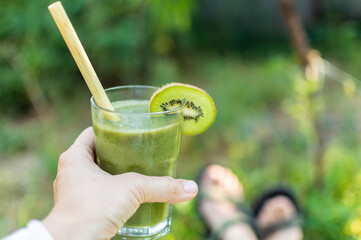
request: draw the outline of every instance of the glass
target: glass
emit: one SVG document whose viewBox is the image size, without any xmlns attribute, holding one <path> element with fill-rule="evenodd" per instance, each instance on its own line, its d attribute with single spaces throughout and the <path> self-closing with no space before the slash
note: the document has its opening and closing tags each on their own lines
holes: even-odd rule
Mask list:
<svg viewBox="0 0 361 240">
<path fill-rule="evenodd" d="M 166 112 L 149 113 L 149 101 L 152 95 L 158 88 L 149 86 L 123 86 L 121 87 L 116 87 L 105 90 L 115 110 L 105 109 L 97 105 L 93 97 L 91 98 L 92 120 L 95 137 L 95 145 L 98 165 L 105 171 L 111 174 L 120 174 L 128 172 L 135 172 L 150 176 L 175 176 L 175 171 L 177 159 L 179 152 L 181 136 L 182 106 Z M 143 203 L 137 211 L 124 225 L 113 239 L 155 239 L 168 233 L 170 228 L 171 218 L 171 206 L 166 203 Z M 109 116 L 113 113 L 113 117 Z"/>
</svg>

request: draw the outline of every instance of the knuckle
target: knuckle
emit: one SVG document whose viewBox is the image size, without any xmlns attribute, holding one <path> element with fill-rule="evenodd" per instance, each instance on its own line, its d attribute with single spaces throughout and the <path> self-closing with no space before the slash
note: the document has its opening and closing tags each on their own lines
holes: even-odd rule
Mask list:
<svg viewBox="0 0 361 240">
<path fill-rule="evenodd" d="M 122 178 L 126 179 L 125 180 L 125 182 L 135 184 L 136 186 L 140 185 L 140 186 L 142 185 L 141 182 L 142 175 L 138 173 L 132 172 L 128 172 L 123 174 L 122 173 Z"/>
<path fill-rule="evenodd" d="M 68 160 L 68 151 L 67 151 L 63 153 L 62 153 L 59 158 L 58 163 L 58 170 L 63 168 L 66 164 L 66 163 Z"/>
<path fill-rule="evenodd" d="M 70 163 L 68 162 L 77 162 L 75 161 L 71 161 L 80 157 L 87 156 L 93 157 L 91 158 L 94 159 L 94 154 L 93 150 L 89 146 L 81 144 L 73 144 L 73 145 L 69 147 L 69 149 L 61 154 L 59 158 L 58 165 L 58 170 L 59 170 L 65 167 Z"/>
<path fill-rule="evenodd" d="M 119 175 L 115 175 L 114 177 L 117 183 L 122 183 L 122 187 L 129 188 L 141 189 L 143 186 L 142 175 L 134 172 L 128 172 Z"/>
<path fill-rule="evenodd" d="M 77 144 L 73 144 L 70 148 L 70 150 L 74 152 L 74 153 L 78 153 L 86 155 L 90 155 L 93 159 L 94 157 L 94 153 L 91 147 L 83 144 L 81 144 L 75 143 Z"/>
<path fill-rule="evenodd" d="M 132 172 L 128 172 L 122 174 L 118 176 L 120 180 L 119 182 L 122 182 L 124 188 L 128 189 L 129 193 L 133 196 L 141 203 L 146 202 L 149 198 L 150 190 L 146 180 L 145 181 L 144 175 L 138 173 Z"/>
<path fill-rule="evenodd" d="M 53 197 L 55 203 L 57 199 L 57 183 L 56 178 L 53 182 L 53 194 L 54 192 Z"/>
<path fill-rule="evenodd" d="M 53 182 L 54 185 L 55 183 L 55 187 L 60 183 L 62 182 L 69 177 L 69 168 L 64 168 L 62 169 L 58 169 L 57 174 Z"/>
<path fill-rule="evenodd" d="M 53 182 L 53 190 L 57 189 L 56 188 L 57 181 L 56 178 Z"/>
<path fill-rule="evenodd" d="M 84 132 L 87 131 L 92 131 L 93 127 L 92 126 L 88 126 L 85 130 L 84 128 Z"/>
<path fill-rule="evenodd" d="M 127 186 L 137 189 L 143 193 L 146 192 L 147 188 L 146 185 L 147 187 L 146 181 L 144 181 L 144 176 L 138 173 L 133 172 L 129 172 L 124 174 L 124 178 L 127 180 L 125 182 Z"/>
<path fill-rule="evenodd" d="M 53 182 L 53 188 L 55 189 L 57 185 L 62 178 L 63 178 L 64 172 L 63 170 L 58 170 L 56 177 Z"/>
<path fill-rule="evenodd" d="M 178 185 L 174 178 L 173 178 L 169 176 L 166 176 L 164 177 L 167 182 L 167 188 L 169 199 L 173 199 L 177 194 L 178 190 Z"/>
<path fill-rule="evenodd" d="M 139 177 L 141 174 L 134 172 L 129 172 L 122 174 L 128 178 L 132 179 L 139 178 Z"/>
</svg>

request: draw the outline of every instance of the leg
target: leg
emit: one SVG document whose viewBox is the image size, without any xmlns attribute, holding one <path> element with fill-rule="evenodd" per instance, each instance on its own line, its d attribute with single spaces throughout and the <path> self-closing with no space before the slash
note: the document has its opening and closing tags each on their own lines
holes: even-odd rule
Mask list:
<svg viewBox="0 0 361 240">
<path fill-rule="evenodd" d="M 243 187 L 236 176 L 229 170 L 218 165 L 211 165 L 204 170 L 200 182 L 200 189 L 205 192 L 208 196 L 200 200 L 199 205 L 199 211 L 204 218 L 208 225 L 213 230 L 218 229 L 225 223 L 235 218 L 240 215 L 240 211 L 235 203 L 243 201 L 244 197 Z M 240 239 L 249 240 L 256 240 L 257 238 L 251 226 L 244 222 L 241 221 L 234 223 L 224 229 L 220 237 L 224 240 L 236 240 Z"/>
<path fill-rule="evenodd" d="M 298 215 L 297 209 L 294 202 L 286 196 L 280 195 L 271 198 L 265 201 L 259 211 L 256 217 L 256 224 L 260 230 L 265 229 L 272 225 L 276 225 L 282 222 L 286 222 L 291 219 Z M 272 231 L 264 235 L 263 239 L 268 240 L 303 240 L 303 233 L 300 224 L 292 224 L 290 225 L 285 225 L 281 227 L 277 227 Z"/>
</svg>

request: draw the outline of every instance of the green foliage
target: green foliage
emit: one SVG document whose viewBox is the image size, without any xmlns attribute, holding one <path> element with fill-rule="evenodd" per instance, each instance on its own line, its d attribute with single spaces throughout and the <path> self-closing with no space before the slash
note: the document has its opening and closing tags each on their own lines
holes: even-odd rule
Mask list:
<svg viewBox="0 0 361 240">
<path fill-rule="evenodd" d="M 38 144 L 31 140 L 33 139 L 39 138 L 41 135 L 41 129 L 37 126 L 39 126 L 37 122 L 33 121 L 28 122 L 19 127 L 19 124 L 10 121 L 0 120 L 0 134 L 1 138 L 0 145 L 0 154 L 13 154 L 20 151 L 25 151 L 32 148 L 36 147 Z"/>
<path fill-rule="evenodd" d="M 191 24 L 191 16 L 195 7 L 196 3 L 192 0 L 181 0 L 171 1 L 151 0 L 147 1 L 150 15 L 152 16 L 154 31 L 167 31 L 171 30 L 171 31 L 175 30 L 186 31 L 190 30 Z"/>
<path fill-rule="evenodd" d="M 360 215 L 360 194 L 361 180 L 360 155 L 360 134 L 354 131 L 357 126 L 355 118 L 357 102 L 345 96 L 341 85 L 335 86 L 332 92 L 328 87 L 325 96 L 330 95 L 330 99 L 325 98 L 326 113 L 337 111 L 337 116 L 344 116 L 336 122 L 328 123 L 332 131 L 327 145 L 324 188 L 320 190 L 314 189 L 313 138 L 308 125 L 302 123 L 295 113 L 305 111 L 297 107 L 302 98 L 298 89 L 298 72 L 294 62 L 285 55 L 252 62 L 235 57 L 220 58 L 206 55 L 196 58 L 189 59 L 190 66 L 198 66 L 182 73 L 176 64 L 163 58 L 158 58 L 154 65 L 152 77 L 154 84 L 161 84 L 169 79 L 185 79 L 208 90 L 214 98 L 218 112 L 215 124 L 204 134 L 192 137 L 184 137 L 178 167 L 178 177 L 195 179 L 199 171 L 206 162 L 218 162 L 229 167 L 237 174 L 244 185 L 248 204 L 265 189 L 281 183 L 292 186 L 301 202 L 305 218 L 304 226 L 306 239 L 353 239 L 359 235 L 357 226 Z M 71 105 L 65 105 L 57 110 L 60 119 L 47 130 L 36 124 L 16 130 L 17 125 L 4 121 L 1 126 L 9 132 L 3 135 L 13 149 L 7 153 L 24 149 L 38 149 L 38 162 L 36 170 L 47 174 L 33 176 L 46 186 L 50 186 L 55 173 L 57 157 L 73 140 L 82 128 L 88 125 L 82 119 L 89 119 L 88 96 L 82 95 Z M 204 239 L 205 227 L 197 214 L 196 201 L 174 206 L 172 226 L 171 233 L 162 239 Z M 27 219 L 41 215 L 38 211 L 45 213 L 51 204 L 51 197 L 47 198 L 46 209 L 35 203 L 45 195 L 51 196 L 49 189 L 38 189 L 39 194 L 26 197 L 25 193 L 19 192 L 19 198 L 24 202 L 12 211 L 4 213 L 20 224 L 0 224 L 5 233 L 24 224 Z M 19 188 L 15 185 L 5 188 L 3 194 L 7 200 Z M 31 139 L 40 131 L 38 146 L 31 145 Z M 11 133 L 18 133 L 13 141 Z M 264 84 L 264 78 L 270 81 Z"/>
<path fill-rule="evenodd" d="M 169 52 L 173 46 L 173 39 L 168 35 L 179 32 L 184 33 L 190 29 L 191 17 L 195 4 L 193 0 L 181 0 L 165 2 L 155 0 L 149 1 L 142 0 L 132 1 L 76 1 L 64 0 L 62 2 L 103 84 L 109 86 L 127 83 L 136 84 L 147 82 L 150 60 L 159 52 L 163 54 Z M 76 66 L 59 32 L 48 11 L 47 6 L 53 1 L 47 0 L 31 0 L 29 1 L 4 1 L 0 9 L 0 26 L 0 36 L 2 40 L 0 44 L 0 70 L 1 74 L 0 85 L 8 87 L 0 89 L 0 108 L 4 109 L 0 114 L 19 114 L 30 109 L 29 97 L 25 87 L 29 85 L 39 84 L 51 104 L 64 97 L 72 98 L 78 89 L 84 89 L 85 85 L 79 74 Z"/>
<path fill-rule="evenodd" d="M 172 81 L 195 84 L 207 90 L 214 99 L 218 110 L 215 124 L 204 134 L 192 137 L 184 137 L 178 167 L 178 177 L 195 179 L 199 170 L 208 162 L 218 162 L 229 167 L 237 174 L 244 185 L 248 204 L 267 187 L 282 183 L 292 186 L 301 202 L 305 218 L 304 230 L 306 239 L 361 239 L 361 158 L 361 138 L 359 126 L 359 102 L 360 84 L 353 78 L 337 70 L 332 70 L 323 85 L 301 81 L 301 75 L 295 60 L 284 52 L 290 48 L 284 41 L 283 36 L 274 38 L 261 34 L 262 40 L 249 33 L 253 25 L 249 25 L 246 32 L 232 17 L 239 12 L 234 8 L 228 19 L 205 18 L 199 22 L 203 5 L 191 0 L 160 1 L 156 0 L 135 0 L 77 1 L 63 0 L 63 4 L 101 80 L 105 87 L 124 84 L 147 84 L 159 86 Z M 23 225 L 31 218 L 43 218 L 52 205 L 51 183 L 56 173 L 58 155 L 68 147 L 83 128 L 90 125 L 89 94 L 73 60 L 47 9 L 50 0 L 2 1 L 0 9 L 0 74 L 0 137 L 0 199 L 5 203 L 0 206 L 0 233 L 7 233 Z M 311 26 L 310 31 L 314 45 L 321 50 L 324 57 L 331 58 L 348 71 L 361 76 L 360 59 L 359 25 L 353 21 L 335 25 L 329 22 Z M 162 239 L 204 239 L 205 226 L 197 215 L 196 201 L 174 205 L 172 231 Z M 325 133 L 326 145 L 324 187 L 317 190 L 314 185 L 314 159 L 315 137 L 309 118 L 312 111 L 322 112 L 321 120 Z M 39 121 L 32 115 L 33 109 L 29 94 L 35 85 L 40 87 L 55 114 Z M 208 9 L 219 13 L 224 18 L 231 12 L 226 9 L 239 4 L 235 1 L 225 3 L 226 8 L 220 10 L 214 7 Z M 322 101 L 314 103 L 308 97 L 323 86 Z M 29 152 L 34 156 L 30 159 L 25 155 L 11 155 Z"/>
<path fill-rule="evenodd" d="M 264 190 L 275 185 L 284 184 L 292 187 L 300 200 L 305 219 L 305 239 L 356 239 L 360 234 L 358 218 L 360 218 L 359 203 L 360 185 L 356 180 L 360 174 L 360 134 L 357 129 L 358 95 L 349 95 L 350 88 L 346 91 L 341 81 L 337 82 L 327 77 L 323 86 L 316 82 L 300 80 L 299 73 L 290 59 L 280 56 L 253 63 L 241 61 L 239 58 L 211 59 L 196 63 L 201 76 L 206 76 L 200 85 L 204 84 L 214 98 L 218 111 L 218 115 L 214 126 L 203 135 L 185 139 L 183 143 L 180 164 L 180 172 L 192 177 L 207 162 L 217 162 L 229 167 L 237 174 L 244 185 L 247 199 L 249 203 Z M 325 133 L 326 145 L 324 186 L 320 190 L 314 185 L 315 173 L 314 155 L 315 147 L 315 134 L 309 118 L 315 111 L 319 112 Z M 310 98 L 319 88 L 323 88 L 323 96 L 313 103 Z M 348 77 L 341 72 L 334 72 L 334 77 L 340 80 Z M 202 239 L 204 227 L 199 236 L 192 239 Z M 184 231 L 189 228 L 181 225 L 175 227 L 185 227 Z M 265 84 L 265 79 L 269 80 L 269 84 Z M 274 90 L 278 94 L 271 94 Z"/>
</svg>

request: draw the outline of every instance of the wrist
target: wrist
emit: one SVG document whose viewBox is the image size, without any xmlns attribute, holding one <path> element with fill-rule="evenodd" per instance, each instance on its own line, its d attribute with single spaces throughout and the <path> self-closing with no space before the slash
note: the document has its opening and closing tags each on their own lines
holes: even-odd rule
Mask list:
<svg viewBox="0 0 361 240">
<path fill-rule="evenodd" d="M 86 236 L 90 233 L 86 231 L 86 223 L 80 218 L 69 213 L 60 211 L 56 211 L 53 209 L 50 213 L 42 222 L 45 227 L 55 240 L 61 240 L 65 239 L 69 240 L 78 239 L 91 239 Z"/>
</svg>

